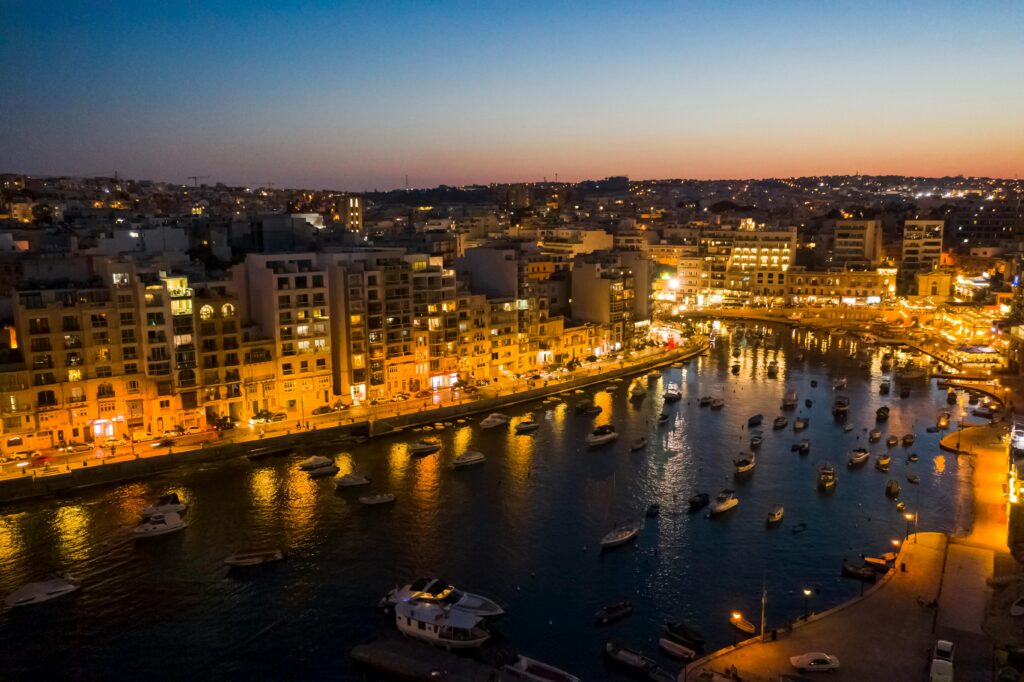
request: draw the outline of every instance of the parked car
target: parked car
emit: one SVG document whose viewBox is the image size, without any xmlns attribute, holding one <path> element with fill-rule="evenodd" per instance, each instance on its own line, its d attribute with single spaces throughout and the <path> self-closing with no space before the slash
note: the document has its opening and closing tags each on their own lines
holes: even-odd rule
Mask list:
<svg viewBox="0 0 1024 682">
<path fill-rule="evenodd" d="M 174 440 L 166 438 L 155 441 L 151 444 L 151 447 L 164 447 L 169 448 L 174 445 Z"/>
<path fill-rule="evenodd" d="M 319 415 L 323 415 L 331 413 L 333 411 L 331 407 L 327 406 L 322 406 L 315 408 L 312 412 L 313 416 Z"/>
<path fill-rule="evenodd" d="M 811 652 L 797 656 L 791 657 L 790 662 L 793 667 L 802 672 L 813 671 L 829 671 L 838 670 L 840 666 L 839 659 L 826 653 L 816 652 Z"/>
<path fill-rule="evenodd" d="M 190 426 L 185 428 L 185 435 L 193 435 L 202 433 L 203 429 L 198 426 Z"/>
<path fill-rule="evenodd" d="M 286 413 L 282 412 L 274 412 L 270 417 L 269 422 L 278 422 L 285 421 L 288 417 Z"/>
<path fill-rule="evenodd" d="M 148 442 L 153 440 L 157 437 L 148 432 L 141 431 L 137 431 L 132 433 L 131 438 L 136 442 Z"/>
<path fill-rule="evenodd" d="M 433 395 L 432 391 L 426 390 L 421 390 L 415 394 L 415 398 L 429 398 Z"/>
<path fill-rule="evenodd" d="M 110 449 L 127 445 L 128 443 L 124 439 L 113 437 L 109 437 L 100 442 L 100 446 L 107 449 Z"/>
<path fill-rule="evenodd" d="M 182 432 L 176 429 L 167 429 L 162 432 L 162 437 L 166 439 L 174 438 L 182 435 Z"/>
<path fill-rule="evenodd" d="M 85 443 L 74 441 L 67 441 L 58 447 L 59 450 L 65 454 L 78 454 L 92 451 L 94 447 Z"/>
<path fill-rule="evenodd" d="M 951 642 L 947 640 L 938 640 L 934 648 L 933 659 L 942 660 L 952 663 L 954 662 L 955 645 Z"/>
<path fill-rule="evenodd" d="M 255 424 L 259 424 L 266 423 L 270 421 L 273 415 L 270 411 L 264 410 L 260 410 L 255 413 L 250 421 Z"/>
</svg>

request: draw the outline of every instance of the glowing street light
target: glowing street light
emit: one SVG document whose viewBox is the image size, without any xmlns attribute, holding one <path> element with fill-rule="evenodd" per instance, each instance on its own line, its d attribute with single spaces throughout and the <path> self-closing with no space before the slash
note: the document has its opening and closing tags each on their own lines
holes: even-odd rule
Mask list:
<svg viewBox="0 0 1024 682">
<path fill-rule="evenodd" d="M 809 599 L 812 594 L 812 589 L 804 587 L 802 591 L 804 598 L 804 621 L 808 620 L 809 616 Z"/>
</svg>

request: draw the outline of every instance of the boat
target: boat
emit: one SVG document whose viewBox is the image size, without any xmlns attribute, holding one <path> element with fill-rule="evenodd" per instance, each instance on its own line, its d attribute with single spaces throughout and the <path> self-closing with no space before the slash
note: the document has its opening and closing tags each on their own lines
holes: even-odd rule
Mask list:
<svg viewBox="0 0 1024 682">
<path fill-rule="evenodd" d="M 639 651 L 631 648 L 626 647 L 614 641 L 607 641 L 605 648 L 605 655 L 612 662 L 622 667 L 645 676 L 649 675 L 651 671 L 658 668 L 656 662 Z"/>
<path fill-rule="evenodd" d="M 180 531 L 187 527 L 188 524 L 175 512 L 162 513 L 154 514 L 133 529 L 133 535 L 137 538 L 143 538 L 160 536 Z"/>
<path fill-rule="evenodd" d="M 795 525 L 791 530 L 792 534 L 798 534 L 804 532 L 807 528 L 807 524 L 802 522 Z"/>
<path fill-rule="evenodd" d="M 715 501 L 710 508 L 710 514 L 713 515 L 721 514 L 738 506 L 739 502 L 734 490 L 726 489 L 719 493 Z"/>
<path fill-rule="evenodd" d="M 947 404 L 954 405 L 957 403 L 957 394 L 953 388 L 948 388 L 946 398 Z"/>
<path fill-rule="evenodd" d="M 648 439 L 644 436 L 642 436 L 635 440 L 631 446 L 631 451 L 638 451 L 642 450 L 646 448 L 648 444 Z"/>
<path fill-rule="evenodd" d="M 285 554 L 280 549 L 274 548 L 245 548 L 237 551 L 223 560 L 224 564 L 233 567 L 249 567 L 273 562 L 281 560 L 285 558 Z"/>
<path fill-rule="evenodd" d="M 604 387 L 603 390 L 608 393 L 613 393 L 619 388 L 618 384 L 610 383 Z"/>
<path fill-rule="evenodd" d="M 869 432 L 869 443 L 878 442 L 881 438 L 881 431 L 877 429 L 874 429 Z"/>
<path fill-rule="evenodd" d="M 637 521 L 628 521 L 616 527 L 605 535 L 600 541 L 600 547 L 603 549 L 608 549 L 620 546 L 634 540 L 637 536 L 640 529 L 640 523 Z"/>
<path fill-rule="evenodd" d="M 807 439 L 802 439 L 797 446 L 797 451 L 802 455 L 808 454 L 810 450 L 811 442 Z"/>
<path fill-rule="evenodd" d="M 659 516 L 660 512 L 660 503 L 652 503 L 648 505 L 645 514 L 647 518 L 653 518 Z"/>
<path fill-rule="evenodd" d="M 371 480 L 368 476 L 360 472 L 351 472 L 335 479 L 335 485 L 337 488 L 346 487 L 357 487 L 370 484 Z"/>
<path fill-rule="evenodd" d="M 705 407 L 710 405 L 714 398 L 710 396 L 702 396 L 698 402 L 700 407 Z"/>
<path fill-rule="evenodd" d="M 586 437 L 586 444 L 591 447 L 596 447 L 608 444 L 616 440 L 619 434 L 615 430 L 614 426 L 610 424 L 605 424 L 597 427 Z"/>
<path fill-rule="evenodd" d="M 749 417 L 747 423 L 748 427 L 757 427 L 762 423 L 763 419 L 763 414 L 757 414 Z"/>
<path fill-rule="evenodd" d="M 876 421 L 885 421 L 888 419 L 890 412 L 890 408 L 887 406 L 880 406 L 876 411 Z"/>
<path fill-rule="evenodd" d="M 847 388 L 847 380 L 844 376 L 833 381 L 832 386 L 833 390 L 841 390 Z"/>
<path fill-rule="evenodd" d="M 809 399 L 805 399 L 804 404 L 806 408 L 811 408 L 813 405 L 813 400 Z"/>
<path fill-rule="evenodd" d="M 299 469 L 305 471 L 309 471 L 333 464 L 333 460 L 331 458 L 317 455 L 309 457 L 301 461 L 298 465 Z"/>
<path fill-rule="evenodd" d="M 870 453 L 865 448 L 856 448 L 851 454 L 848 461 L 848 468 L 855 468 L 863 465 L 870 459 Z"/>
<path fill-rule="evenodd" d="M 465 452 L 454 459 L 452 466 L 455 469 L 467 467 L 478 464 L 484 463 L 486 459 L 484 454 L 478 451 L 474 451 L 470 450 Z"/>
<path fill-rule="evenodd" d="M 374 506 L 390 504 L 396 502 L 396 496 L 391 493 L 377 493 L 369 495 L 361 496 L 357 499 L 359 503 L 365 506 Z"/>
<path fill-rule="evenodd" d="M 440 441 L 432 439 L 423 439 L 409 444 L 407 447 L 408 452 L 411 456 L 418 457 L 430 455 L 436 453 L 441 450 L 441 445 Z"/>
<path fill-rule="evenodd" d="M 41 581 L 31 582 L 23 585 L 6 597 L 5 604 L 12 608 L 33 605 L 49 601 L 74 592 L 80 588 L 80 582 L 68 574 L 57 574 Z"/>
<path fill-rule="evenodd" d="M 816 380 L 811 380 L 810 384 L 812 388 L 816 388 L 818 385 L 818 381 Z"/>
<path fill-rule="evenodd" d="M 696 657 L 696 651 L 688 647 L 681 643 L 675 641 L 668 637 L 661 637 L 659 640 L 659 647 L 664 653 L 672 657 L 687 661 L 691 660 Z"/>
<path fill-rule="evenodd" d="M 784 396 L 782 403 L 782 409 L 795 409 L 798 403 L 798 396 L 796 391 L 788 391 Z"/>
<path fill-rule="evenodd" d="M 833 416 L 839 419 L 845 418 L 848 413 L 850 402 L 849 398 L 845 396 L 838 396 L 833 403 L 832 412 Z"/>
<path fill-rule="evenodd" d="M 737 475 L 747 473 L 753 470 L 756 465 L 756 458 L 754 453 L 742 453 L 740 456 L 734 459 L 735 472 Z"/>
<path fill-rule="evenodd" d="M 854 564 L 844 559 L 842 565 L 841 576 L 860 580 L 869 583 L 874 583 L 878 575 L 874 568 L 865 564 Z"/>
<path fill-rule="evenodd" d="M 339 471 L 339 467 L 332 462 L 330 462 L 323 466 L 306 470 L 306 473 L 312 478 L 317 478 L 337 475 Z"/>
<path fill-rule="evenodd" d="M 750 448 L 753 450 L 760 448 L 764 438 L 760 435 L 753 435 L 750 440 Z"/>
<path fill-rule="evenodd" d="M 442 579 L 434 577 L 421 577 L 411 583 L 390 590 L 380 602 L 381 607 L 393 607 L 399 603 L 414 600 L 436 603 L 446 609 L 462 612 L 482 618 L 498 618 L 506 612 L 497 602 L 484 596 L 460 590 L 450 583 Z"/>
<path fill-rule="evenodd" d="M 507 425 L 510 421 L 509 417 L 501 413 L 491 413 L 480 422 L 479 426 L 483 429 L 487 429 L 501 427 Z"/>
<path fill-rule="evenodd" d="M 595 614 L 594 620 L 596 625 L 604 625 L 621 620 L 632 614 L 633 610 L 633 604 L 629 601 L 622 601 L 607 605 L 598 610 Z"/>
<path fill-rule="evenodd" d="M 907 457 L 907 461 L 913 463 L 918 461 L 919 457 L 916 453 L 912 453 Z"/>
<path fill-rule="evenodd" d="M 725 404 L 724 400 L 720 398 L 716 398 L 711 401 L 710 408 L 712 410 L 719 410 L 723 408 Z"/>
<path fill-rule="evenodd" d="M 140 516 L 145 519 L 157 514 L 168 513 L 173 513 L 180 514 L 187 509 L 187 505 L 181 501 L 176 493 L 170 493 L 159 497 L 155 503 L 145 508 L 140 512 Z"/>
<path fill-rule="evenodd" d="M 689 508 L 692 512 L 698 510 L 708 505 L 710 499 L 708 493 L 699 493 L 692 496 L 688 499 Z"/>
<path fill-rule="evenodd" d="M 664 402 L 676 402 L 682 399 L 682 393 L 678 389 L 672 388 L 668 388 L 663 395 Z"/>
<path fill-rule="evenodd" d="M 845 336 L 848 332 L 844 329 L 835 328 L 829 331 L 830 336 L 834 336 L 838 337 Z"/>
<path fill-rule="evenodd" d="M 819 468 L 818 477 L 818 486 L 820 490 L 827 492 L 834 489 L 837 481 L 835 473 L 835 468 L 830 464 L 825 464 Z"/>
<path fill-rule="evenodd" d="M 581 400 L 576 402 L 574 407 L 577 413 L 584 413 L 592 406 L 592 402 L 589 400 Z"/>
<path fill-rule="evenodd" d="M 670 420 L 670 414 L 662 412 L 658 415 L 657 420 L 658 424 L 660 425 L 668 423 Z"/>
<path fill-rule="evenodd" d="M 947 413 L 943 413 L 938 419 L 936 425 L 939 430 L 943 430 L 949 427 L 950 415 Z"/>
<path fill-rule="evenodd" d="M 295 449 L 293 445 L 286 445 L 284 446 L 267 446 L 254 449 L 247 454 L 247 459 L 255 461 L 261 459 L 287 455 L 292 453 Z"/>
<path fill-rule="evenodd" d="M 895 377 L 897 381 L 911 381 L 925 378 L 927 374 L 926 368 L 908 362 L 907 364 L 896 368 L 895 373 Z"/>
<path fill-rule="evenodd" d="M 647 393 L 647 389 L 639 383 L 633 383 L 629 390 L 630 399 L 636 400 L 641 399 L 645 397 Z"/>
<path fill-rule="evenodd" d="M 777 376 L 778 372 L 778 366 L 777 361 L 773 360 L 768 363 L 767 369 L 767 377 L 773 378 Z"/>
<path fill-rule="evenodd" d="M 979 395 L 975 392 L 971 391 L 968 395 L 968 405 L 974 405 L 978 404 L 979 400 Z"/>
<path fill-rule="evenodd" d="M 936 426 L 930 426 L 926 428 L 926 432 L 929 433 L 937 433 L 941 431 L 942 430 L 940 427 Z"/>
<path fill-rule="evenodd" d="M 879 557 L 863 556 L 864 565 L 868 566 L 877 572 L 881 573 L 885 573 L 893 567 L 896 556 L 895 552 L 890 552 Z"/>
<path fill-rule="evenodd" d="M 756 629 L 752 623 L 744 619 L 739 612 L 732 612 L 730 619 L 730 624 L 738 630 L 747 634 L 753 634 Z"/>
<path fill-rule="evenodd" d="M 891 479 L 887 481 L 885 488 L 885 493 L 887 497 L 893 498 L 897 497 L 900 492 L 900 486 L 899 482 L 894 479 Z"/>
<path fill-rule="evenodd" d="M 536 431 L 540 428 L 541 424 L 531 418 L 520 422 L 514 427 L 515 434 L 523 435 L 530 434 Z"/>
<path fill-rule="evenodd" d="M 899 512 L 903 512 L 906 508 L 906 504 L 902 501 L 898 501 L 896 505 L 896 510 Z"/>
<path fill-rule="evenodd" d="M 731 368 L 731 370 L 732 374 L 737 375 L 740 373 L 740 364 L 738 363 L 734 363 Z"/>
<path fill-rule="evenodd" d="M 844 433 L 846 433 L 850 432 L 854 430 L 854 428 L 853 424 L 848 423 L 844 423 L 842 427 Z"/>
<path fill-rule="evenodd" d="M 797 417 L 794 421 L 793 427 L 794 431 L 801 431 L 807 428 L 809 423 L 808 419 L 804 417 Z"/>
<path fill-rule="evenodd" d="M 553 666 L 522 655 L 518 655 L 513 663 L 504 665 L 502 670 L 516 677 L 534 682 L 582 682 L 579 678 Z"/>
<path fill-rule="evenodd" d="M 788 418 L 784 416 L 778 416 L 773 421 L 773 430 L 779 430 L 784 429 L 788 424 Z"/>
<path fill-rule="evenodd" d="M 665 634 L 673 641 L 687 644 L 695 649 L 700 649 L 704 646 L 705 640 L 704 635 L 697 629 L 682 621 L 668 621 L 665 626 Z"/>
<path fill-rule="evenodd" d="M 892 435 L 887 437 L 886 442 L 887 446 L 892 447 L 898 445 L 899 440 L 898 436 Z"/>
<path fill-rule="evenodd" d="M 782 521 L 784 514 L 784 506 L 781 504 L 773 504 L 767 515 L 766 521 L 767 525 L 773 525 Z"/>
<path fill-rule="evenodd" d="M 485 628 L 483 618 L 461 610 L 450 609 L 433 600 L 414 599 L 400 601 L 395 604 L 395 619 L 398 630 L 403 634 L 436 645 L 451 649 L 463 649 L 480 647 L 491 635 Z"/>
<path fill-rule="evenodd" d="M 903 447 L 908 447 L 912 446 L 915 442 L 916 438 L 914 434 L 909 433 L 904 435 L 902 439 L 902 443 Z"/>
<path fill-rule="evenodd" d="M 920 483 L 920 477 L 915 474 L 907 474 L 907 481 L 912 484 L 916 485 Z"/>
<path fill-rule="evenodd" d="M 595 416 L 601 414 L 603 410 L 603 408 L 597 405 L 593 405 L 588 406 L 584 412 L 587 416 Z"/>
<path fill-rule="evenodd" d="M 882 395 L 889 395 L 891 387 L 890 381 L 887 379 L 881 381 L 879 385 L 879 393 Z"/>
<path fill-rule="evenodd" d="M 891 462 L 891 457 L 887 454 L 881 454 L 876 457 L 875 466 L 876 469 L 883 472 L 887 472 Z"/>
</svg>

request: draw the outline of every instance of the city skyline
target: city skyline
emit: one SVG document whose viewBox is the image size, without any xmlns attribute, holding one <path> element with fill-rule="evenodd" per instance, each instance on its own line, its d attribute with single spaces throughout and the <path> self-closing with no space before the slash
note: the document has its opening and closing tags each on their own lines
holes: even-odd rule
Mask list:
<svg viewBox="0 0 1024 682">
<path fill-rule="evenodd" d="M 572 7 L 518 6 L 515 11 L 453 3 L 364 7 L 312 2 L 299 9 L 225 3 L 185 9 L 77 4 L 54 14 L 44 6 L 14 5 L 1 35 L 8 114 L 0 125 L 0 170 L 43 175 L 120 175 L 184 182 L 193 174 L 231 185 L 274 185 L 360 191 L 412 187 L 555 179 L 570 182 L 616 175 L 708 179 L 860 174 L 1018 176 L 1024 138 L 1012 115 L 1022 107 L 1022 10 L 1012 2 L 964 8 L 910 3 L 894 8 L 875 3 L 827 8 L 740 3 L 729 7 L 644 5 L 625 12 L 612 3 Z"/>
</svg>

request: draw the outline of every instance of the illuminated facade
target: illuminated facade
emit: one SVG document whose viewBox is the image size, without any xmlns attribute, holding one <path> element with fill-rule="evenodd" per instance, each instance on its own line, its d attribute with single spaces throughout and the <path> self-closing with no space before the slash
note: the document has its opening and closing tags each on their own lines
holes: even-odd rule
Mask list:
<svg viewBox="0 0 1024 682">
<path fill-rule="evenodd" d="M 813 305 L 869 305 L 891 300 L 896 295 L 896 277 L 897 273 L 895 269 L 879 269 L 871 271 L 848 271 L 837 268 L 823 271 L 808 270 L 802 267 L 795 267 L 790 270 L 786 293 L 787 303 L 798 306 Z"/>
</svg>

